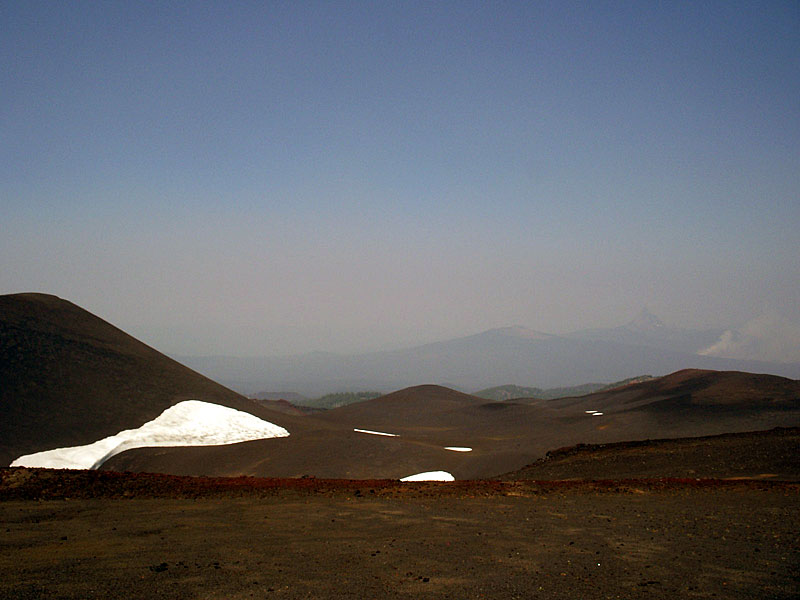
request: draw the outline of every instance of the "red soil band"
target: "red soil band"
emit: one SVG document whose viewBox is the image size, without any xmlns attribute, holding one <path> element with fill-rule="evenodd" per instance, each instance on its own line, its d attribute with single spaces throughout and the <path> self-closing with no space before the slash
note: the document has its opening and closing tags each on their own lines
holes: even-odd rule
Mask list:
<svg viewBox="0 0 800 600">
<path fill-rule="evenodd" d="M 39 500 L 113 498 L 185 498 L 274 496 L 279 494 L 412 497 L 427 496 L 460 497 L 491 496 L 534 496 L 552 493 L 629 493 L 666 492 L 693 489 L 766 490 L 784 490 L 789 493 L 800 493 L 800 483 L 792 482 L 739 479 L 734 480 L 677 478 L 629 479 L 612 480 L 504 481 L 479 480 L 447 482 L 401 482 L 397 480 L 361 480 L 296 478 L 290 479 L 242 477 L 221 478 L 178 476 L 164 474 L 17 468 L 1 468 L 0 473 L 0 500 Z"/>
</svg>

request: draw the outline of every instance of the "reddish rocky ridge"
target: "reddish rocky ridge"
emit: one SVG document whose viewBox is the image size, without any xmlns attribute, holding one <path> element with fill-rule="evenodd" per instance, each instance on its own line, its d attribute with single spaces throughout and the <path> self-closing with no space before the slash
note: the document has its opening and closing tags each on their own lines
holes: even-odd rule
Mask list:
<svg viewBox="0 0 800 600">
<path fill-rule="evenodd" d="M 698 489 L 762 490 L 784 490 L 788 493 L 800 493 L 800 483 L 792 482 L 743 479 L 639 478 L 614 480 L 498 481 L 480 480 L 448 482 L 422 482 L 406 483 L 395 480 L 348 480 L 340 479 L 235 477 L 225 478 L 174 476 L 165 474 L 17 468 L 2 468 L 0 472 L 0 501 L 15 500 L 51 500 L 84 499 L 252 497 L 288 494 L 310 495 L 415 497 L 536 496 L 555 492 L 600 493 L 635 493 Z"/>
</svg>

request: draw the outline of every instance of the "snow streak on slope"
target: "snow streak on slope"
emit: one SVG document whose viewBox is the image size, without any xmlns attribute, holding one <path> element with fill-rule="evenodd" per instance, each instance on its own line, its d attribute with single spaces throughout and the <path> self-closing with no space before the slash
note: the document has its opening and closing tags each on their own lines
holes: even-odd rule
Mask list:
<svg viewBox="0 0 800 600">
<path fill-rule="evenodd" d="M 288 436 L 289 432 L 283 428 L 245 412 L 206 402 L 192 400 L 178 403 L 164 411 L 160 416 L 136 429 L 126 430 L 88 445 L 56 449 L 18 457 L 10 466 L 80 469 L 96 469 L 112 456 L 131 448 L 162 446 L 200 446 L 229 444 L 253 440 Z"/>
<path fill-rule="evenodd" d="M 394 437 L 398 437 L 397 434 L 381 432 L 377 431 L 356 428 L 355 427 L 353 431 L 366 434 L 383 436 Z"/>
</svg>

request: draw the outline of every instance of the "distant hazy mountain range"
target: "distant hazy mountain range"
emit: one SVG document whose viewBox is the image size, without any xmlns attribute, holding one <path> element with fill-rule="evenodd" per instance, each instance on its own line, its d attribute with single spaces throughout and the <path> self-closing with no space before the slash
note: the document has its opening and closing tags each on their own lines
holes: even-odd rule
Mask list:
<svg viewBox="0 0 800 600">
<path fill-rule="evenodd" d="M 381 396 L 382 392 L 372 391 L 361 391 L 357 392 L 339 392 L 326 394 L 318 398 L 309 398 L 293 392 L 260 392 L 251 396 L 261 402 L 266 402 L 285 401 L 290 403 L 295 406 L 316 409 L 329 409 L 376 398 Z"/>
<path fill-rule="evenodd" d="M 613 342 L 629 345 L 644 346 L 676 352 L 694 354 L 712 345 L 718 341 L 724 330 L 720 329 L 708 329 L 700 330 L 668 327 L 655 315 L 644 308 L 635 319 L 624 325 L 612 328 L 598 329 L 587 329 L 578 331 L 564 336 L 573 339 Z"/>
<path fill-rule="evenodd" d="M 488 400 L 503 401 L 522 399 L 554 399 L 579 396 L 620 387 L 633 383 L 638 383 L 650 380 L 653 376 L 643 375 L 608 384 L 602 383 L 586 383 L 574 386 L 551 388 L 546 389 L 513 385 L 496 386 L 475 392 L 474 396 Z M 380 397 L 382 393 L 374 391 L 361 391 L 359 392 L 342 392 L 326 394 L 318 398 L 309 398 L 293 392 L 260 392 L 250 396 L 268 407 L 279 409 L 288 405 L 303 409 L 326 410 Z"/>
<path fill-rule="evenodd" d="M 718 342 L 724 330 L 696 330 L 667 327 L 654 315 L 644 309 L 633 321 L 620 327 L 579 331 L 565 335 L 552 335 L 518 327 L 500 328 L 465 337 L 398 350 L 349 355 L 317 352 L 298 356 L 254 358 L 228 357 L 178 357 L 181 362 L 240 392 L 251 393 L 266 389 L 284 389 L 311 396 L 337 391 L 393 390 L 424 382 L 439 384 L 469 392 L 510 384 L 540 388 L 564 387 L 589 382 L 608 383 L 644 374 L 659 376 L 684 368 L 731 370 L 774 374 L 795 379 L 800 378 L 800 364 L 793 364 L 727 358 L 699 353 Z"/>
<path fill-rule="evenodd" d="M 574 386 L 551 388 L 546 389 L 513 385 L 498 386 L 478 391 L 473 394 L 478 397 L 499 401 L 504 401 L 518 399 L 555 399 L 580 396 L 602 391 L 611 390 L 631 384 L 645 382 L 654 378 L 647 374 L 608 384 L 600 383 L 587 383 Z"/>
</svg>

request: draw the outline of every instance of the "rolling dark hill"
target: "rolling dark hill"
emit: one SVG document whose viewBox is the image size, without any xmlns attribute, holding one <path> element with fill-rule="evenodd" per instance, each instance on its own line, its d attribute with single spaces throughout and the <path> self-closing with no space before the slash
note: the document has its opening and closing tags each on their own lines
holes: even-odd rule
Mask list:
<svg viewBox="0 0 800 600">
<path fill-rule="evenodd" d="M 252 413 L 277 424 L 292 423 L 291 418 L 269 410 L 176 362 L 78 306 L 52 295 L 30 293 L 0 296 L 0 450 L 0 464 L 6 465 L 18 456 L 54 448 L 87 444 L 126 429 L 135 428 L 153 419 L 170 406 L 183 400 L 199 399 Z"/>
<path fill-rule="evenodd" d="M 576 407 L 585 406 L 610 414 L 620 413 L 626 411 L 641 411 L 654 416 L 666 413 L 673 419 L 682 415 L 752 416 L 756 418 L 760 414 L 776 413 L 800 410 L 800 381 L 771 375 L 731 371 L 724 372 L 695 369 L 685 369 L 663 377 L 606 390 L 575 398 L 563 398 L 549 401 L 549 405 L 555 407 Z"/>
<path fill-rule="evenodd" d="M 351 419 L 365 419 L 374 422 L 404 426 L 412 422 L 414 414 L 429 423 L 430 419 L 439 420 L 443 415 L 446 419 L 452 412 L 467 406 L 485 404 L 486 400 L 438 385 L 420 385 L 400 390 L 377 398 L 350 404 L 330 410 L 323 417 L 329 416 L 331 420 L 340 421 Z"/>
<path fill-rule="evenodd" d="M 527 398 L 548 399 L 585 395 L 596 392 L 615 388 L 628 384 L 653 379 L 651 375 L 642 375 L 609 384 L 595 383 L 587 383 L 574 386 L 543 389 L 509 385 L 498 386 L 482 390 L 474 393 L 475 396 L 492 400 L 503 401 Z"/>
<path fill-rule="evenodd" d="M 774 376 L 735 372 L 684 370 L 667 376 L 579 397 L 544 400 L 493 402 L 437 386 L 421 386 L 404 390 L 380 398 L 327 411 L 319 419 L 340 425 L 394 433 L 419 443 L 471 447 L 458 466 L 461 477 L 487 477 L 491 471 L 504 472 L 501 465 L 516 463 L 521 467 L 525 456 L 541 456 L 554 448 L 581 443 L 606 443 L 645 439 L 691 437 L 800 425 L 800 382 Z"/>
<path fill-rule="evenodd" d="M 307 419 L 308 430 L 300 435 L 221 447 L 135 449 L 112 458 L 103 468 L 118 470 L 153 470 L 179 474 L 223 475 L 232 471 L 257 476 L 297 476 L 373 478 L 398 478 L 416 471 L 447 470 L 458 479 L 486 478 L 521 468 L 556 448 L 581 444 L 605 444 L 638 440 L 705 436 L 800 425 L 799 382 L 778 377 L 745 373 L 684 370 L 664 377 L 585 396 L 547 400 L 493 402 L 436 385 L 415 386 L 377 398 L 333 409 Z M 354 428 L 397 436 L 393 437 L 356 432 Z M 445 449 L 449 447 L 472 448 L 463 452 Z"/>
<path fill-rule="evenodd" d="M 744 478 L 784 481 L 800 481 L 800 428 L 777 428 L 772 430 L 690 438 L 651 440 L 595 445 L 580 445 L 548 452 L 547 456 L 519 470 L 498 476 L 502 480 L 530 480 L 599 479 L 613 480 L 643 478 L 712 478 L 721 479 Z"/>
</svg>

